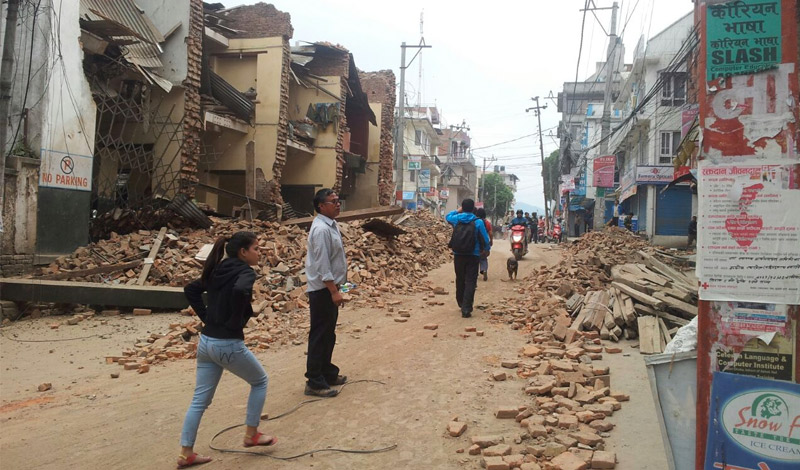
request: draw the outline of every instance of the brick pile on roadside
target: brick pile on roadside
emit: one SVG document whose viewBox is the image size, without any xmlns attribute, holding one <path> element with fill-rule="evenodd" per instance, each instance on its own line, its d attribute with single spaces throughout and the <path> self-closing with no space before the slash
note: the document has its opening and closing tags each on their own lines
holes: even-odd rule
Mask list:
<svg viewBox="0 0 800 470">
<path fill-rule="evenodd" d="M 616 349 L 604 348 L 597 332 L 576 332 L 567 340 L 556 338 L 552 331 L 536 327 L 530 334 L 530 343 L 520 350 L 518 357 L 501 361 L 501 369 L 490 371 L 489 380 L 506 381 L 510 372 L 525 381 L 518 402 L 499 407 L 493 412 L 496 419 L 507 420 L 510 424 L 507 432 L 496 435 L 484 435 L 475 430 L 463 438 L 467 447 L 457 450 L 481 458 L 481 465 L 488 470 L 505 470 L 516 468 L 523 470 L 562 470 L 613 469 L 616 465 L 616 455 L 605 448 L 605 440 L 615 425 L 608 419 L 629 399 L 628 394 L 612 389 L 610 371 L 607 366 L 598 366 L 592 362 L 601 359 L 603 351 L 620 352 Z M 447 434 L 453 437 L 461 437 L 469 426 L 456 420 L 447 424 Z M 556 314 L 540 314 L 538 325 L 543 325 Z"/>
<path fill-rule="evenodd" d="M 518 290 L 520 297 L 505 299 L 501 306 L 490 306 L 489 311 L 496 319 L 510 323 L 516 329 L 553 331 L 557 339 L 569 341 L 579 331 L 596 331 L 603 340 L 639 339 L 642 354 L 660 353 L 678 329 L 697 315 L 696 279 L 693 274 L 670 265 L 672 257 L 623 229 L 612 228 L 601 232 L 591 232 L 563 250 L 563 256 L 560 262 L 550 267 L 542 267 L 526 278 Z M 537 316 L 546 311 L 548 317 L 544 319 Z"/>
</svg>

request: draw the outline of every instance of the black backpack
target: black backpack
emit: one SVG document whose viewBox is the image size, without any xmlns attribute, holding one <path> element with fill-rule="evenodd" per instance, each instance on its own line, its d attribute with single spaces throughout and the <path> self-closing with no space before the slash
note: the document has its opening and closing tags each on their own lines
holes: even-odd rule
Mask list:
<svg viewBox="0 0 800 470">
<path fill-rule="evenodd" d="M 454 226 L 453 233 L 449 242 L 448 247 L 458 254 L 471 254 L 474 252 L 476 237 L 480 244 L 481 251 L 485 251 L 486 242 L 479 233 L 476 227 L 476 222 L 480 219 L 476 219 L 468 223 L 459 223 Z"/>
</svg>

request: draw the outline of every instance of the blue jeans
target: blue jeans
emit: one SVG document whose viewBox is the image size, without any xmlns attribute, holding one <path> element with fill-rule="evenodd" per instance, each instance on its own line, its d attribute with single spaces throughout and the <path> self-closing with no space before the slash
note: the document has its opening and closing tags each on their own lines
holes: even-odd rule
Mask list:
<svg viewBox="0 0 800 470">
<path fill-rule="evenodd" d="M 481 273 L 488 272 L 489 263 L 488 262 L 488 258 L 481 257 L 479 265 L 480 265 L 480 271 Z"/>
<path fill-rule="evenodd" d="M 200 421 L 205 410 L 211 403 L 217 386 L 224 370 L 228 370 L 251 385 L 247 406 L 245 425 L 254 427 L 258 426 L 266 397 L 268 382 L 268 377 L 261 364 L 249 349 L 245 346 L 244 341 L 237 339 L 216 339 L 201 334 L 197 350 L 196 386 L 191 404 L 186 414 L 181 435 L 181 446 L 186 447 L 194 446 Z"/>
</svg>

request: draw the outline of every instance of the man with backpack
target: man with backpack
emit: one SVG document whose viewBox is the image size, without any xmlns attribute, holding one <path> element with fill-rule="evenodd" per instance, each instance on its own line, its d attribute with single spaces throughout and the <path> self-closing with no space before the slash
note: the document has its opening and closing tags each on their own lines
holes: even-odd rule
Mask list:
<svg viewBox="0 0 800 470">
<path fill-rule="evenodd" d="M 462 313 L 462 318 L 470 318 L 473 309 L 474 295 L 477 285 L 478 272 L 481 253 L 490 251 L 490 240 L 484 223 L 474 215 L 475 205 L 473 199 L 464 199 L 459 210 L 450 212 L 446 217 L 447 222 L 453 225 L 453 232 L 448 246 L 453 250 L 454 258 L 454 266 L 456 278 L 456 299 Z"/>
</svg>

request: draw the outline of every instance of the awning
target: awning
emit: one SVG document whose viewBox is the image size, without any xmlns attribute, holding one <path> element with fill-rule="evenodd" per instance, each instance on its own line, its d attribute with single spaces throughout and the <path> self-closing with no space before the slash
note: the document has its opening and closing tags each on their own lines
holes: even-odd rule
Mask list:
<svg viewBox="0 0 800 470">
<path fill-rule="evenodd" d="M 570 202 L 569 209 L 572 212 L 589 211 L 593 211 L 595 204 L 595 200 L 586 198 L 581 196 L 578 196 L 570 198 Z"/>
</svg>

